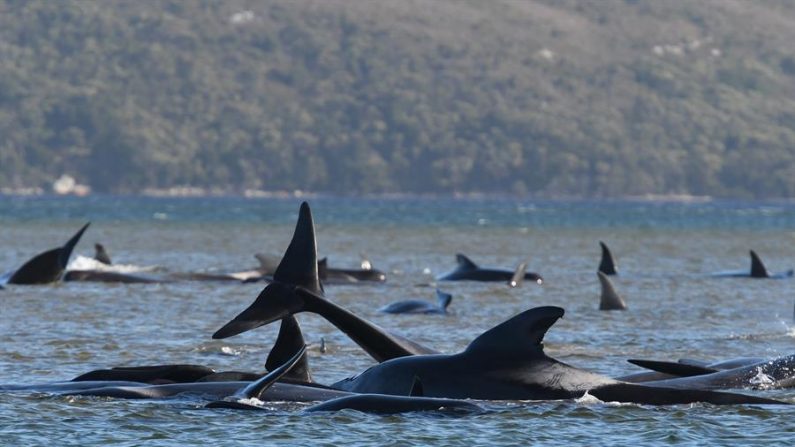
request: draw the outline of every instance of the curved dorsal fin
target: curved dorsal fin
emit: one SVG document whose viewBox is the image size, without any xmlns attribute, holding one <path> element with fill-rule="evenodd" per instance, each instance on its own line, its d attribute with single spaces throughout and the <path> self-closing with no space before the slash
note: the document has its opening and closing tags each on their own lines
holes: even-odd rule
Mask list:
<svg viewBox="0 0 795 447">
<path fill-rule="evenodd" d="M 525 277 L 525 273 L 527 268 L 527 262 L 521 262 L 517 267 L 513 275 L 509 281 L 508 284 L 509 287 L 514 288 L 519 286 L 522 284 Z"/>
<path fill-rule="evenodd" d="M 483 358 L 497 357 L 506 357 L 519 360 L 524 358 L 543 354 L 543 338 L 549 328 L 560 318 L 564 315 L 564 309 L 553 306 L 545 306 L 530 309 L 519 314 L 485 332 L 471 342 L 464 352 L 464 355 L 474 353 Z"/>
<path fill-rule="evenodd" d="M 750 250 L 751 263 L 751 267 L 750 276 L 753 278 L 766 278 L 770 276 L 765 266 L 757 254 L 754 250 Z"/>
<path fill-rule="evenodd" d="M 293 237 L 286 252 L 273 275 L 275 281 L 303 287 L 316 292 L 322 293 L 318 272 L 317 253 L 314 224 L 311 212 L 307 202 L 302 202 Z"/>
<path fill-rule="evenodd" d="M 456 261 L 458 265 L 458 270 L 474 270 L 478 268 L 478 266 L 466 256 L 460 253 L 456 254 Z"/>
<path fill-rule="evenodd" d="M 437 300 L 439 308 L 446 311 L 447 308 L 451 302 L 452 298 L 452 295 L 444 292 L 437 288 L 436 291 Z"/>
<path fill-rule="evenodd" d="M 601 248 L 601 259 L 598 270 L 599 271 L 607 275 L 616 275 L 617 273 L 615 262 L 612 254 L 610 250 L 604 242 L 599 241 Z"/>
<path fill-rule="evenodd" d="M 265 366 L 268 371 L 273 371 L 290 360 L 291 356 L 306 344 L 298 322 L 292 314 L 282 319 L 278 336 L 276 341 L 267 358 Z M 308 355 L 304 354 L 285 376 L 291 379 L 303 382 L 312 382 L 312 380 L 309 368 Z"/>
<path fill-rule="evenodd" d="M 614 287 L 607 275 L 600 271 L 596 273 L 601 284 L 601 294 L 599 310 L 625 310 L 627 307 L 625 302 L 621 296 L 616 292 Z"/>
<path fill-rule="evenodd" d="M 108 254 L 103 245 L 99 243 L 94 243 L 95 251 L 94 259 L 99 262 L 103 264 L 109 265 L 113 264 Z"/>
</svg>

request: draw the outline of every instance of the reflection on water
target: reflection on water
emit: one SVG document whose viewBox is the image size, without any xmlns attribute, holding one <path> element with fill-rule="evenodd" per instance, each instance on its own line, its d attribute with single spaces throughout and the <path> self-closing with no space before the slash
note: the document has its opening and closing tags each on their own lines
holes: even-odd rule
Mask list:
<svg viewBox="0 0 795 447">
<path fill-rule="evenodd" d="M 714 279 L 707 273 L 749 267 L 748 250 L 754 248 L 774 272 L 795 267 L 795 204 L 594 202 L 524 202 L 505 199 L 460 201 L 421 199 L 382 200 L 321 198 L 311 201 L 317 225 L 319 250 L 334 266 L 357 267 L 361 251 L 389 275 L 386 285 L 328 286 L 329 298 L 378 324 L 445 352 L 461 351 L 479 333 L 523 310 L 538 305 L 560 305 L 567 315 L 551 328 L 546 339 L 546 353 L 565 362 L 605 374 L 620 375 L 636 371 L 626 358 L 675 359 L 682 357 L 712 360 L 744 356 L 771 356 L 793 354 L 795 280 Z M 0 393 L 0 438 L 8 445 L 41 444 L 56 438 L 59 444 L 106 445 L 111 443 L 172 445 L 220 443 L 358 444 L 443 445 L 550 443 L 667 445 L 673 443 L 790 442 L 794 413 L 789 408 L 686 406 L 656 408 L 581 402 L 500 403 L 492 413 L 458 419 L 426 415 L 375 416 L 346 411 L 330 415 L 303 415 L 283 409 L 267 415 L 202 409 L 200 403 L 189 399 L 150 402 Z M 219 369 L 261 370 L 278 328 L 264 327 L 224 341 L 211 340 L 209 335 L 253 301 L 263 285 L 204 282 L 118 285 L 69 283 L 43 287 L 10 287 L 0 292 L 0 383 L 25 383 L 67 379 L 93 368 L 161 363 L 199 363 Z M 37 252 L 61 244 L 82 221 L 94 221 L 75 253 L 91 257 L 94 242 L 104 243 L 117 263 L 161 267 L 171 271 L 240 271 L 257 265 L 253 253 L 281 254 L 289 241 L 299 200 L 193 199 L 89 198 L 0 198 L 0 271 L 12 269 Z M 454 295 L 449 315 L 387 315 L 376 310 L 390 302 L 408 299 L 434 300 L 434 276 L 453 268 L 457 251 L 482 265 L 512 269 L 520 260 L 545 277 L 545 285 L 509 289 L 500 284 L 444 283 L 442 289 Z M 373 362 L 349 339 L 316 315 L 298 316 L 308 341 L 314 378 L 327 384 L 358 372 Z M 612 280 L 629 305 L 628 312 L 598 312 L 599 286 L 595 273 L 599 254 L 598 240 L 607 241 L 616 255 L 621 275 Z M 795 401 L 795 392 L 781 389 L 760 394 Z M 318 350 L 321 337 L 326 338 L 326 353 Z"/>
</svg>

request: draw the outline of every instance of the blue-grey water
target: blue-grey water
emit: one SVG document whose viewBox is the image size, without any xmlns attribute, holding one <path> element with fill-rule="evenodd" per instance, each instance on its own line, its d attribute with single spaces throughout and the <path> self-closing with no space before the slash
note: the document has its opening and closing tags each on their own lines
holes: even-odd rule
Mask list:
<svg viewBox="0 0 795 447">
<path fill-rule="evenodd" d="M 458 352 L 481 332 L 523 310 L 540 305 L 559 305 L 567 314 L 546 334 L 546 353 L 568 363 L 613 377 L 637 371 L 626 358 L 717 360 L 742 356 L 772 357 L 795 353 L 795 280 L 716 279 L 710 272 L 749 269 L 748 249 L 755 249 L 773 272 L 795 267 L 795 203 L 727 202 L 677 203 L 610 201 L 523 201 L 507 199 L 353 199 L 311 198 L 320 254 L 336 267 L 357 267 L 362 252 L 389 277 L 385 284 L 326 287 L 329 299 L 378 324 L 445 352 Z M 377 416 L 352 411 L 309 415 L 281 407 L 270 414 L 208 410 L 196 399 L 140 401 L 55 396 L 41 393 L 0 393 L 0 444 L 5 445 L 399 445 L 671 445 L 791 445 L 795 431 L 795 410 L 787 407 L 686 405 L 660 407 L 572 401 L 495 403 L 493 412 L 475 416 L 443 417 L 432 414 Z M 8 286 L 0 292 L 0 385 L 66 380 L 94 368 L 163 363 L 199 363 L 221 370 L 261 370 L 278 328 L 264 327 L 223 341 L 211 340 L 210 335 L 254 300 L 263 285 L 207 282 L 181 282 L 165 284 L 64 283 L 50 286 Z M 11 270 L 40 251 L 60 245 L 87 220 L 93 222 L 73 255 L 92 256 L 94 242 L 103 242 L 115 262 L 175 271 L 239 271 L 255 266 L 254 253 L 282 254 L 290 239 L 300 199 L 166 199 L 100 196 L 86 198 L 0 197 L 0 271 Z M 545 284 L 509 289 L 502 284 L 444 283 L 442 289 L 454 294 L 449 316 L 389 315 L 376 312 L 383 305 L 402 299 L 434 299 L 434 276 L 454 268 L 454 254 L 463 252 L 482 265 L 510 268 L 522 260 L 545 277 Z M 327 384 L 364 370 L 373 361 L 339 331 L 316 315 L 298 316 L 308 342 L 314 378 Z M 620 275 L 613 281 L 629 305 L 627 312 L 598 312 L 599 285 L 595 273 L 599 258 L 599 239 L 609 243 L 618 260 Z M 795 402 L 795 390 L 740 391 Z M 322 354 L 318 347 L 322 336 L 329 348 Z"/>
</svg>

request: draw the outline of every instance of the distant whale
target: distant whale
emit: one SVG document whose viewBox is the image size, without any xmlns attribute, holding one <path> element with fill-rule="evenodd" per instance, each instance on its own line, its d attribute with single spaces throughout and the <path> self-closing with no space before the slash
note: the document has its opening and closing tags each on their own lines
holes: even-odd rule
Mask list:
<svg viewBox="0 0 795 447">
<path fill-rule="evenodd" d="M 319 279 L 325 284 L 347 284 L 363 282 L 382 282 L 386 281 L 386 274 L 379 270 L 372 268 L 370 261 L 363 257 L 361 264 L 361 269 L 344 269 L 329 267 L 327 257 L 318 259 L 318 271 Z M 272 274 L 275 270 L 275 266 L 278 265 L 279 258 L 262 254 L 255 255 L 262 265 L 263 277 Z M 247 282 L 252 282 L 256 279 L 253 278 Z"/>
<path fill-rule="evenodd" d="M 10 274 L 7 283 L 12 284 L 23 284 L 27 285 L 52 283 L 60 280 L 69 261 L 72 252 L 84 232 L 90 224 L 90 222 L 84 225 L 79 231 L 62 246 L 39 254 L 29 260 L 17 270 Z"/>
<path fill-rule="evenodd" d="M 379 309 L 380 312 L 396 314 L 402 313 L 425 314 L 443 314 L 447 313 L 447 309 L 452 299 L 452 295 L 436 289 L 437 303 L 431 303 L 419 300 L 409 300 L 394 302 Z"/>
<path fill-rule="evenodd" d="M 601 285 L 601 290 L 599 310 L 626 310 L 627 308 L 626 304 L 622 297 L 616 292 L 614 287 L 607 275 L 598 270 L 597 275 Z"/>
<path fill-rule="evenodd" d="M 750 250 L 751 264 L 750 271 L 722 272 L 715 273 L 711 276 L 720 277 L 735 277 L 781 279 L 792 277 L 795 272 L 792 268 L 786 272 L 772 273 L 768 271 L 761 259 L 754 250 Z"/>
<path fill-rule="evenodd" d="M 485 332 L 474 340 L 463 352 L 452 355 L 421 355 L 396 358 L 376 365 L 355 376 L 333 384 L 334 388 L 359 393 L 369 393 L 403 395 L 417 377 L 421 381 L 424 395 L 428 396 L 461 399 L 465 398 L 495 400 L 546 400 L 579 398 L 587 393 L 603 401 L 659 405 L 705 402 L 716 404 L 785 404 L 778 401 L 753 396 L 695 389 L 676 389 L 622 382 L 567 365 L 544 355 L 542 341 L 545 333 L 564 313 L 562 308 L 547 306 L 527 310 Z"/>
<path fill-rule="evenodd" d="M 601 249 L 601 258 L 598 270 L 606 275 L 616 275 L 617 273 L 616 265 L 611 251 L 605 243 L 599 240 L 599 242 Z"/>
<path fill-rule="evenodd" d="M 543 279 L 539 274 L 532 272 L 524 272 L 526 265 L 525 263 L 520 264 L 518 268 L 512 272 L 508 270 L 500 269 L 481 268 L 467 257 L 460 253 L 456 255 L 457 267 L 450 272 L 438 276 L 436 280 L 445 281 L 452 281 L 463 280 L 493 282 L 503 281 L 508 283 L 512 286 L 516 286 L 523 279 L 531 280 L 539 284 L 543 284 Z"/>
</svg>

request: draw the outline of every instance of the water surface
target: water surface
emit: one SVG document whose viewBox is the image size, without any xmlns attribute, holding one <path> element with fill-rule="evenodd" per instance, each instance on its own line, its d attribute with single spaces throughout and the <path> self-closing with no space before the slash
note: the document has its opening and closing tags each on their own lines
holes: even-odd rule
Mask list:
<svg viewBox="0 0 795 447">
<path fill-rule="evenodd" d="M 793 320 L 794 280 L 712 279 L 710 272 L 749 268 L 748 249 L 755 249 L 773 272 L 795 267 L 795 204 L 787 203 L 704 202 L 688 203 L 420 199 L 363 199 L 319 198 L 310 200 L 316 221 L 319 250 L 333 266 L 356 267 L 362 253 L 389 276 L 386 285 L 328 286 L 327 297 L 378 324 L 445 352 L 458 352 L 483 331 L 521 311 L 539 305 L 564 306 L 567 315 L 550 329 L 545 342 L 547 354 L 577 366 L 612 376 L 638 371 L 626 358 L 677 359 L 683 357 L 713 360 L 742 356 L 775 356 L 795 353 Z M 485 415 L 450 418 L 431 414 L 377 416 L 351 412 L 305 415 L 284 408 L 269 414 L 207 410 L 196 400 L 130 401 L 24 394 L 0 394 L 0 441 L 6 445 L 165 445 L 208 444 L 371 445 L 574 444 L 593 445 L 745 444 L 792 443 L 795 411 L 785 407 L 695 405 L 658 407 L 581 402 L 498 403 Z M 211 340 L 210 335 L 254 300 L 263 285 L 202 282 L 175 283 L 118 285 L 69 283 L 37 287 L 9 286 L 0 293 L 0 383 L 30 383 L 66 379 L 95 368 L 162 363 L 200 363 L 219 369 L 261 370 L 278 328 L 264 327 L 223 341 Z M 0 198 L 0 271 L 15 268 L 37 252 L 62 244 L 84 221 L 93 221 L 75 253 L 90 257 L 94 241 L 104 243 L 115 262 L 183 271 L 236 271 L 255 266 L 254 252 L 280 255 L 289 243 L 300 199 L 164 199 L 98 196 L 89 198 Z M 512 268 L 522 260 L 546 278 L 543 286 L 528 284 L 512 291 L 501 284 L 445 283 L 441 287 L 454 295 L 449 316 L 407 316 L 379 314 L 377 308 L 399 299 L 434 299 L 434 276 L 453 268 L 455 252 L 463 252 L 482 265 Z M 329 383 L 361 371 L 373 362 L 338 330 L 317 316 L 302 313 L 298 318 L 307 337 L 315 380 Z M 599 287 L 595 272 L 599 256 L 598 240 L 608 242 L 618 259 L 620 276 L 613 281 L 631 308 L 626 312 L 598 312 Z M 744 391 L 795 402 L 795 390 Z M 328 352 L 319 353 L 320 337 L 326 338 Z"/>
</svg>

